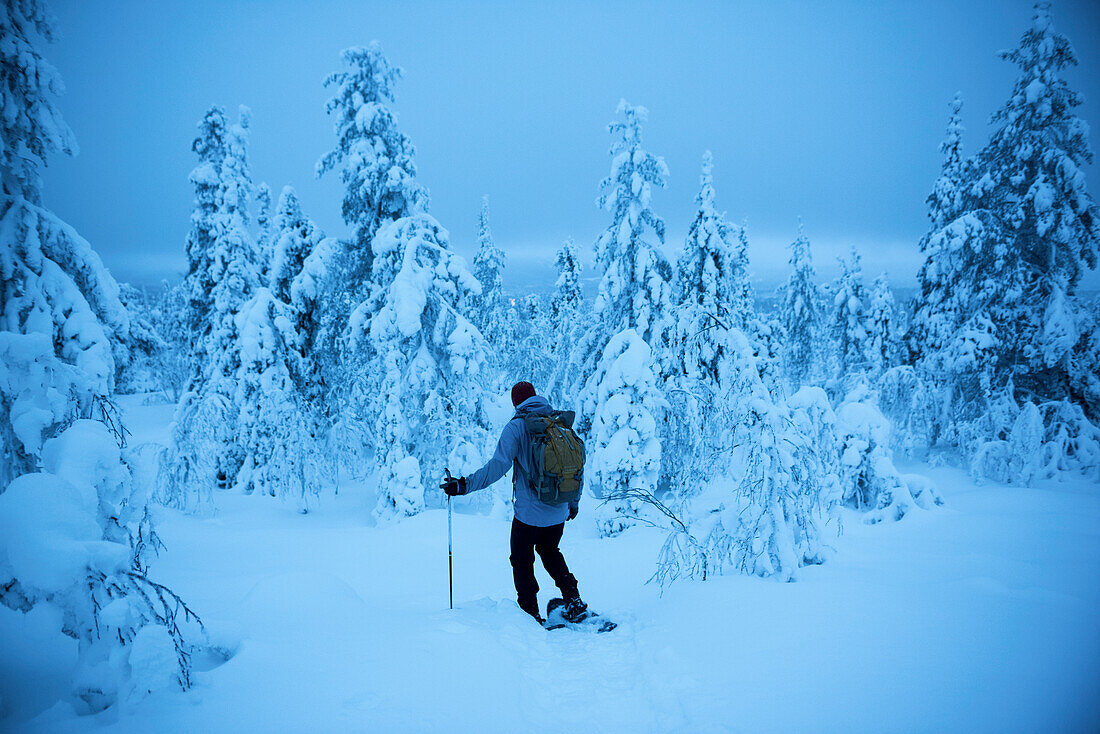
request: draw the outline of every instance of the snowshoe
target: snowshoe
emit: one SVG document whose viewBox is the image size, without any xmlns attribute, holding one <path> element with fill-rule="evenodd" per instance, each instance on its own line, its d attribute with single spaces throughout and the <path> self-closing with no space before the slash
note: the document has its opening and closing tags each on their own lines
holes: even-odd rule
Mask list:
<svg viewBox="0 0 1100 734">
<path fill-rule="evenodd" d="M 546 620 L 544 627 L 548 630 L 561 629 L 566 627 L 579 630 L 591 630 L 599 633 L 608 632 L 616 628 L 617 624 L 588 609 L 587 605 L 577 599 L 571 603 L 561 598 L 550 599 L 547 607 Z"/>
</svg>

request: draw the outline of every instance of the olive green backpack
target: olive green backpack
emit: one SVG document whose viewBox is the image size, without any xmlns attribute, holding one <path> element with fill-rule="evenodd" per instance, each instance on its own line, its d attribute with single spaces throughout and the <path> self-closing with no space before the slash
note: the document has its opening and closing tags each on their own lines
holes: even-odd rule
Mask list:
<svg viewBox="0 0 1100 734">
<path fill-rule="evenodd" d="M 515 416 L 523 420 L 530 439 L 530 459 L 531 473 L 528 478 L 532 490 L 540 501 L 552 505 L 568 503 L 579 499 L 582 483 L 585 454 L 583 442 L 572 429 L 575 413 L 571 411 L 554 411 L 544 416 L 526 411 L 519 411 Z"/>
</svg>

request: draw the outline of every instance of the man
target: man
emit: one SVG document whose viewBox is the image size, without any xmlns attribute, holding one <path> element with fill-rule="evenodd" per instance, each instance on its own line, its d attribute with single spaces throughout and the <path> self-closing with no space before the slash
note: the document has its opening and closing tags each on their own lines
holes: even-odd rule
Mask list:
<svg viewBox="0 0 1100 734">
<path fill-rule="evenodd" d="M 514 513 L 510 541 L 510 558 L 519 607 L 543 624 L 537 599 L 538 585 L 534 571 L 535 552 L 539 555 L 545 568 L 558 587 L 565 602 L 563 617 L 570 621 L 581 618 L 588 607 L 580 598 L 576 579 L 570 572 L 559 548 L 565 522 L 577 517 L 579 497 L 566 504 L 555 505 L 542 502 L 532 489 L 528 478 L 531 474 L 531 439 L 521 414 L 549 415 L 553 410 L 547 400 L 537 395 L 531 383 L 522 380 L 513 386 L 510 396 L 517 413 L 503 430 L 494 455 L 485 466 L 467 477 L 449 479 L 440 486 L 451 497 L 483 489 L 497 481 L 514 465 Z"/>
</svg>

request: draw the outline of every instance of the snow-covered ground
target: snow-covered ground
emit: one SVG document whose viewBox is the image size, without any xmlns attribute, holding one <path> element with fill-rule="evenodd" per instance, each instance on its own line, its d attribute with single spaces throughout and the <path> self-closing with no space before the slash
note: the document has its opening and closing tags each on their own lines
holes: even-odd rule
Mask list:
<svg viewBox="0 0 1100 734">
<path fill-rule="evenodd" d="M 76 717 L 62 696 L 76 644 L 53 636 L 45 607 L 26 615 L 0 607 L 0 727 L 15 732 L 184 731 L 561 732 L 1095 731 L 1100 725 L 1100 488 L 1083 480 L 1034 487 L 976 486 L 959 470 L 910 466 L 934 477 L 947 504 L 932 512 L 916 511 L 899 523 L 867 527 L 849 515 L 834 557 L 790 585 L 741 576 L 675 584 L 663 594 L 647 583 L 662 536 L 653 529 L 636 528 L 611 541 L 596 538 L 591 500 L 567 530 L 562 547 L 590 605 L 622 623 L 607 635 L 541 630 L 513 604 L 506 522 L 460 513 L 454 517 L 455 610 L 447 609 L 446 511 L 434 510 L 387 528 L 369 527 L 370 489 L 352 484 L 307 516 L 268 497 L 221 495 L 214 519 L 199 519 L 160 509 L 159 530 L 168 546 L 150 574 L 171 586 L 202 616 L 215 640 L 235 654 L 222 665 L 202 660 L 196 688 L 188 693 L 163 693 L 119 705 L 93 717 Z M 172 407 L 126 400 L 128 420 L 136 441 L 163 440 Z M 541 602 L 551 597 L 552 585 L 540 568 Z"/>
</svg>

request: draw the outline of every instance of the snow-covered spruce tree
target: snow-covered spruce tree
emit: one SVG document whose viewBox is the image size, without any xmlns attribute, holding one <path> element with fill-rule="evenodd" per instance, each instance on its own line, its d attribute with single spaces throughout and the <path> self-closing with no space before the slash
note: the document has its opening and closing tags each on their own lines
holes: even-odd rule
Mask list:
<svg viewBox="0 0 1100 734">
<path fill-rule="evenodd" d="M 596 368 L 585 387 L 581 413 L 590 416 L 591 422 L 586 448 L 591 457 L 586 467 L 586 480 L 593 494 L 604 501 L 596 511 L 596 521 L 601 537 L 613 536 L 636 523 L 643 506 L 637 497 L 638 493 L 652 496 L 656 490 L 661 461 L 661 443 L 658 436 L 659 420 L 667 406 L 662 391 L 657 387 L 652 349 L 633 329 L 625 329 L 615 335 L 604 349 Z"/>
<path fill-rule="evenodd" d="M 191 216 L 191 224 L 186 243 L 188 270 L 183 281 L 188 303 L 188 324 L 191 334 L 191 368 L 197 371 L 205 356 L 203 352 L 204 340 L 209 328 L 209 318 L 212 305 L 212 259 L 220 229 L 219 212 L 223 195 L 222 178 L 223 162 L 227 152 L 228 125 L 223 108 L 213 106 L 205 114 L 199 125 L 199 134 L 192 143 L 192 151 L 199 156 L 199 163 L 191 172 L 189 178 L 195 190 L 194 206 Z"/>
<path fill-rule="evenodd" d="M 494 352 L 499 355 L 506 347 L 507 326 L 506 321 L 507 309 L 503 289 L 502 275 L 505 265 L 505 253 L 495 246 L 490 225 L 488 196 L 484 196 L 479 214 L 478 229 L 478 249 L 472 262 L 473 273 L 481 285 L 481 294 L 471 299 L 471 320 L 479 329 Z"/>
<path fill-rule="evenodd" d="M 840 259 L 841 273 L 835 282 L 832 294 L 832 310 L 830 318 L 830 327 L 835 354 L 835 372 L 833 377 L 842 388 L 846 378 L 856 377 L 868 369 L 869 365 L 868 359 L 870 339 L 868 328 L 868 314 L 869 298 L 863 284 L 859 253 L 853 247 L 848 259 Z"/>
<path fill-rule="evenodd" d="M 741 302 L 741 287 L 747 264 L 747 255 L 739 240 L 740 232 L 715 209 L 711 154 L 708 150 L 703 157 L 700 192 L 696 195 L 697 213 L 688 233 L 678 264 L 676 284 L 678 326 L 683 342 L 676 351 L 685 351 L 684 361 L 690 361 L 691 365 L 681 365 L 681 371 L 690 375 L 698 374 L 713 385 L 717 382 L 722 354 L 721 345 L 707 336 L 718 327 L 745 329 L 751 310 L 751 303 Z"/>
<path fill-rule="evenodd" d="M 652 188 L 666 186 L 668 171 L 663 159 L 641 148 L 641 128 L 648 114 L 645 108 L 629 105 L 623 99 L 616 110 L 623 119 L 614 121 L 607 127 L 614 138 L 610 153 L 612 161 L 610 175 L 601 182 L 597 204 L 612 215 L 611 223 L 597 239 L 595 249 L 597 266 L 602 272 L 594 307 L 592 325 L 574 346 L 571 360 L 575 389 L 584 405 L 596 405 L 595 395 L 612 395 L 591 378 L 615 335 L 630 329 L 649 346 L 658 388 L 662 393 L 672 363 L 670 347 L 674 323 L 671 304 L 672 268 L 658 248 L 664 241 L 665 225 L 651 210 Z M 605 505 L 605 512 L 621 512 L 625 518 L 636 516 L 639 508 L 628 497 Z M 645 415 L 656 415 L 659 431 L 665 431 L 667 424 L 662 400 L 645 406 Z M 592 439 L 594 413 L 582 409 L 578 423 L 581 435 Z M 622 527 L 621 523 L 600 523 L 604 531 Z M 643 414 L 625 413 L 641 420 Z"/>
<path fill-rule="evenodd" d="M 282 497 L 295 503 L 300 512 L 308 511 L 310 502 L 319 495 L 324 481 L 331 478 L 331 462 L 326 450 L 323 430 L 317 424 L 308 398 L 301 386 L 306 376 L 300 348 L 301 341 L 295 325 L 297 315 L 289 305 L 275 297 L 269 288 L 259 288 L 236 316 L 240 344 L 237 349 L 240 363 L 236 377 L 237 387 L 234 403 L 239 409 L 237 441 L 243 453 L 242 465 L 235 478 L 235 487 L 241 491 Z"/>
<path fill-rule="evenodd" d="M 1004 307 L 1005 294 L 1019 287 L 1008 266 L 1007 250 L 999 220 L 989 211 L 979 208 L 974 194 L 979 175 L 977 160 L 961 158 L 961 97 L 956 94 L 944 143 L 940 146 L 944 156 L 942 171 L 928 198 L 929 216 L 934 225 L 919 245 L 926 258 L 918 273 L 919 291 L 905 338 L 907 357 L 920 373 L 913 378 L 923 384 L 936 384 L 943 393 L 941 413 L 933 422 L 920 418 L 920 423 L 940 423 L 943 429 L 936 433 L 970 454 L 984 433 L 973 425 L 984 420 L 998 380 L 994 373 L 999 338 L 993 321 L 1010 318 L 1010 311 Z M 891 415 L 892 420 L 899 422 L 900 415 Z"/>
<path fill-rule="evenodd" d="M 449 234 L 427 213 L 397 219 L 381 228 L 372 241 L 375 255 L 371 277 L 377 285 L 372 297 L 358 306 L 349 319 L 354 348 L 371 360 L 364 374 L 365 394 L 376 396 L 367 406 L 378 468 L 380 494 L 374 514 L 379 523 L 415 514 L 425 507 L 424 477 L 441 476 L 446 462 L 465 443 L 482 444 L 475 418 L 480 391 L 479 380 L 487 359 L 485 340 L 466 316 L 468 298 L 478 294 L 481 285 L 449 247 Z"/>
<path fill-rule="evenodd" d="M 721 433 L 714 424 L 716 400 L 729 383 L 729 346 L 726 340 L 732 329 L 745 330 L 752 315 L 751 286 L 747 289 L 747 255 L 741 233 L 715 208 L 711 153 L 704 153 L 695 219 L 690 228 L 678 261 L 676 285 L 676 324 L 673 372 L 668 397 L 671 408 L 669 431 L 670 444 L 678 448 L 665 453 L 663 472 L 676 492 L 695 491 L 715 471 L 714 456 Z"/>
<path fill-rule="evenodd" d="M 1021 68 L 1010 99 L 992 118 L 994 130 L 985 148 L 963 167 L 963 197 L 956 216 L 937 229 L 934 225 L 926 240 L 921 293 L 910 333 L 910 359 L 941 379 L 951 398 L 945 420 L 945 438 L 973 457 L 985 441 L 1007 440 L 1006 429 L 990 435 L 987 417 L 993 396 L 1012 383 L 1017 402 L 1036 402 L 1045 418 L 1077 420 L 1084 412 L 1054 408 L 1066 401 L 1087 405 L 1087 397 L 1074 392 L 1076 363 L 1089 342 L 1080 329 L 1081 304 L 1076 292 L 1081 273 L 1096 264 L 1100 238 L 1096 206 L 1087 190 L 1082 168 L 1092 160 L 1085 123 L 1072 112 L 1082 101 L 1060 76 L 1077 58 L 1065 36 L 1054 31 L 1048 3 L 1037 3 L 1031 25 L 1016 48 L 1001 55 Z M 1065 426 L 1065 435 L 1089 436 L 1095 425 Z M 1088 467 L 1087 462 L 1067 456 L 1065 466 Z M 1048 425 L 1044 431 L 1052 437 L 1063 433 L 1058 426 Z"/>
<path fill-rule="evenodd" d="M 504 362 L 506 384 L 513 376 L 526 375 L 528 380 L 541 389 L 550 383 L 554 369 L 551 340 L 547 338 L 552 331 L 548 310 L 539 294 L 531 293 L 516 299 L 514 310 L 512 337 L 509 348 L 512 357 Z"/>
<path fill-rule="evenodd" d="M 322 342 L 328 305 L 324 303 L 324 286 L 336 241 L 325 237 L 323 232 L 304 214 L 294 189 L 287 185 L 281 192 L 274 224 L 274 251 L 271 257 L 272 265 L 268 285 L 275 298 L 290 306 L 296 334 L 301 368 L 295 379 L 303 396 L 312 406 L 318 425 L 330 423 L 325 392 L 324 376 L 331 370 L 326 362 L 333 357 L 331 348 Z"/>
<path fill-rule="evenodd" d="M 300 202 L 293 187 L 285 186 L 280 194 L 273 223 L 271 265 L 266 283 L 276 298 L 288 304 L 293 302 L 292 285 L 302 272 L 307 259 L 324 239 L 324 235 L 308 217 L 303 214 Z"/>
<path fill-rule="evenodd" d="M 239 362 L 235 405 L 239 407 L 238 440 L 245 456 L 234 485 L 243 492 L 280 496 L 295 503 L 301 512 L 307 511 L 312 500 L 319 495 L 324 482 L 333 478 L 333 467 L 327 446 L 328 426 L 321 404 L 322 390 L 312 348 L 312 338 L 317 329 L 317 304 L 306 289 L 298 287 L 308 258 L 325 238 L 302 212 L 295 191 L 287 185 L 280 196 L 272 232 L 273 253 L 265 258 L 270 264 L 268 286 L 259 288 L 236 316 Z"/>
<path fill-rule="evenodd" d="M 1015 327 L 1002 343 L 1000 364 L 1013 370 L 1016 388 L 1045 400 L 1069 397 L 1069 363 L 1080 336 L 1075 323 L 1080 307 L 1075 294 L 1082 272 L 1096 267 L 1100 244 L 1100 214 L 1086 187 L 1083 167 L 1092 161 L 1087 125 L 1072 112 L 1083 101 L 1060 76 L 1065 68 L 1077 63 L 1076 55 L 1067 38 L 1053 29 L 1049 2 L 1037 2 L 1031 27 L 1024 33 L 1017 48 L 1000 54 L 1021 69 L 1009 101 L 993 115 L 994 132 L 980 157 L 984 177 L 978 185 L 981 206 L 993 211 L 1003 226 L 1009 246 L 1007 256 L 1020 284 L 1020 291 L 1008 293 Z"/>
<path fill-rule="evenodd" d="M 779 319 L 786 333 L 785 345 L 782 351 L 784 371 L 792 386 L 797 389 L 799 385 L 816 383 L 822 379 L 822 348 L 821 341 L 825 334 L 823 298 L 815 279 L 809 240 L 805 235 L 800 221 L 798 236 L 791 246 L 790 264 L 792 269 L 787 281 L 778 294 L 779 306 Z"/>
<path fill-rule="evenodd" d="M 355 284 L 366 284 L 372 271 L 372 238 L 381 226 L 411 213 L 427 210 L 427 193 L 416 180 L 415 151 L 407 137 L 397 129 L 395 116 L 388 105 L 394 101 L 394 89 L 402 74 L 401 69 L 391 65 L 383 54 L 380 44 L 375 41 L 365 47 L 350 47 L 341 52 L 341 58 L 347 69 L 333 73 L 325 81 L 325 86 L 334 88 L 335 92 L 326 107 L 326 112 L 335 117 L 334 130 L 338 140 L 335 148 L 321 158 L 317 165 L 317 176 L 337 170 L 345 187 L 342 210 L 343 220 L 356 231 L 348 246 L 347 276 Z"/>
<path fill-rule="evenodd" d="M 367 465 L 360 450 L 371 427 L 364 419 L 375 396 L 360 389 L 366 380 L 360 371 L 372 361 L 350 351 L 348 324 L 351 312 L 372 297 L 373 236 L 382 225 L 408 215 L 427 211 L 429 193 L 417 182 L 413 145 L 399 129 L 390 106 L 402 71 L 389 63 L 376 41 L 367 46 L 346 48 L 340 55 L 345 69 L 329 75 L 324 84 L 335 92 L 326 104 L 326 112 L 334 118 L 335 147 L 321 158 L 316 167 L 318 177 L 337 170 L 345 187 L 341 216 L 355 234 L 349 239 L 332 241 L 311 256 L 310 270 L 319 276 L 313 279 L 322 309 L 315 353 L 326 388 L 326 413 L 330 416 L 338 457 L 345 469 L 362 472 Z"/>
<path fill-rule="evenodd" d="M 261 182 L 256 188 L 255 194 L 257 209 L 256 222 L 257 228 L 256 247 L 260 257 L 261 280 L 267 281 L 270 264 L 270 257 L 273 253 L 274 223 L 273 219 L 271 190 L 267 182 Z"/>
<path fill-rule="evenodd" d="M 573 238 L 569 237 L 556 254 L 556 265 L 558 272 L 554 293 L 551 299 L 547 316 L 550 328 L 551 342 L 549 349 L 552 369 L 547 387 L 547 396 L 555 406 L 566 402 L 570 383 L 570 358 L 576 341 L 586 328 L 583 317 L 587 310 L 580 278 L 582 270 Z"/>
<path fill-rule="evenodd" d="M 102 710 L 122 696 L 137 696 L 163 685 L 189 687 L 191 680 L 189 624 L 199 624 L 175 594 L 147 578 L 147 564 L 158 543 L 148 518 L 146 488 L 134 482 L 118 448 L 123 434 L 117 424 L 106 424 L 115 366 L 111 341 L 128 339 L 129 317 L 119 298 L 119 288 L 89 244 L 42 205 L 39 169 L 51 153 L 73 154 L 76 145 L 53 100 L 62 82 L 35 45 L 39 39 L 53 39 L 48 13 L 41 3 L 28 0 L 6 5 L 0 17 L 0 86 L 4 91 L 0 130 L 0 272 L 0 431 L 3 437 L 3 462 L 0 466 L 0 604 L 24 612 L 40 606 L 55 608 L 59 631 L 78 641 L 78 666 L 73 683 L 75 704 L 87 713 Z"/>
<path fill-rule="evenodd" d="M 899 330 L 897 324 L 898 315 L 893 294 L 886 274 L 882 273 L 875 280 L 872 286 L 866 320 L 868 334 L 867 351 L 867 359 L 872 375 L 878 376 L 897 363 L 899 355 Z"/>
<path fill-rule="evenodd" d="M 558 274 L 550 306 L 550 317 L 556 322 L 563 322 L 572 326 L 583 304 L 583 290 L 580 280 L 582 271 L 574 240 L 570 236 L 557 252 L 555 262 Z"/>
<path fill-rule="evenodd" d="M 200 164 L 192 173 L 197 199 L 212 197 L 213 209 L 203 217 L 212 224 L 203 242 L 209 249 L 194 260 L 205 269 L 188 272 L 192 284 L 209 283 L 209 305 L 200 342 L 199 359 L 188 386 L 177 407 L 169 449 L 165 458 L 164 497 L 171 505 L 192 511 L 211 512 L 214 489 L 232 487 L 245 458 L 238 440 L 237 376 L 241 367 L 240 345 L 236 316 L 260 284 L 260 259 L 250 229 L 249 209 L 252 186 L 247 157 L 250 112 L 242 106 L 240 122 L 226 131 L 221 161 L 204 160 L 208 130 L 224 127 L 209 121 L 224 117 L 217 108 L 212 109 L 200 124 L 200 135 L 193 148 L 200 151 Z M 189 237 L 189 252 L 200 242 Z"/>
<path fill-rule="evenodd" d="M 664 244 L 665 224 L 651 209 L 652 188 L 667 186 L 668 169 L 663 158 L 642 149 L 641 129 L 648 116 L 647 108 L 629 105 L 622 99 L 615 113 L 624 117 L 609 124 L 608 128 L 614 138 L 610 153 L 612 160 L 610 175 L 601 182 L 597 205 L 612 215 L 612 221 L 596 240 L 595 249 L 597 266 L 602 271 L 594 311 L 605 338 L 599 352 L 616 332 L 632 328 L 651 347 L 658 362 L 666 358 L 672 329 L 672 268 L 658 248 Z M 651 230 L 656 242 L 647 235 Z"/>
</svg>

